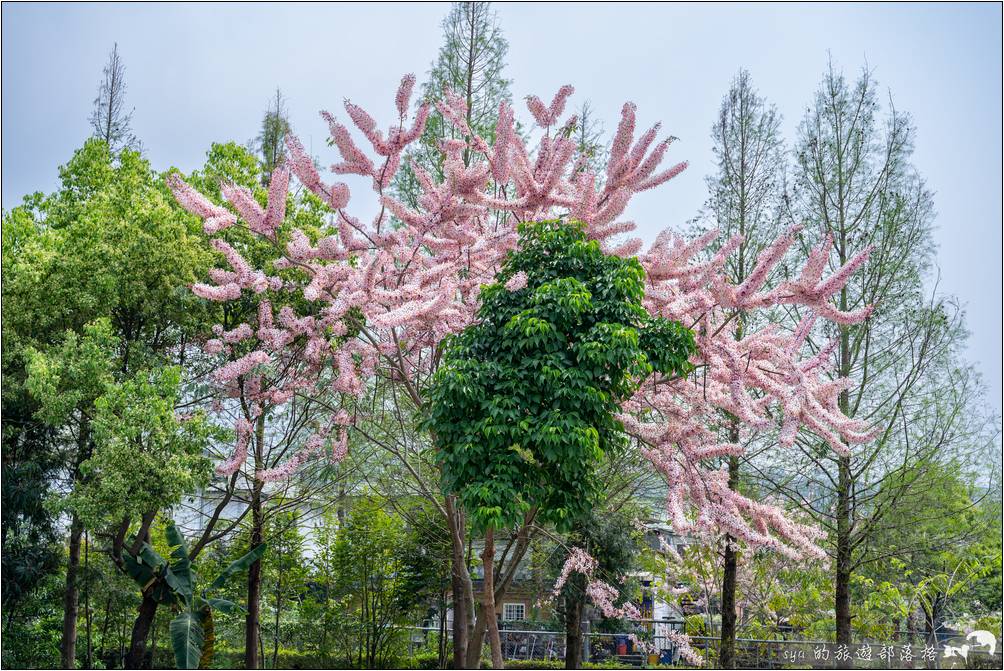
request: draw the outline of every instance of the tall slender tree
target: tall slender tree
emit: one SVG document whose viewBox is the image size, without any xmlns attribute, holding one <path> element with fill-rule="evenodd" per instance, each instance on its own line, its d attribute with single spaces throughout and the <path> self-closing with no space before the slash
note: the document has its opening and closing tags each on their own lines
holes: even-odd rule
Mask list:
<svg viewBox="0 0 1004 671">
<path fill-rule="evenodd" d="M 875 312 L 861 324 L 830 324 L 810 334 L 810 346 L 835 362 L 834 375 L 853 381 L 838 396 L 839 411 L 875 426 L 875 438 L 843 455 L 822 451 L 818 440 L 804 435 L 798 441 L 802 459 L 791 459 L 785 482 L 789 496 L 806 509 L 829 534 L 828 552 L 834 561 L 836 641 L 848 644 L 852 635 L 852 575 L 865 563 L 889 553 L 879 540 L 893 520 L 890 511 L 909 509 L 923 489 L 928 464 L 946 463 L 970 442 L 965 408 L 972 402 L 972 385 L 959 383 L 957 354 L 965 334 L 960 310 L 924 285 L 931 275 L 934 249 L 931 233 L 934 217 L 932 195 L 910 162 L 915 132 L 909 118 L 891 104 L 883 117 L 875 80 L 867 69 L 852 83 L 830 64 L 801 126 L 795 157 L 795 186 L 788 200 L 791 217 L 806 224 L 806 244 L 825 244 L 830 248 L 829 263 L 838 266 L 865 248 L 872 248 L 869 262 L 837 295 L 838 308 L 845 311 L 873 304 Z"/>
<path fill-rule="evenodd" d="M 722 102 L 718 118 L 712 128 L 713 150 L 718 169 L 706 179 L 710 195 L 705 214 L 709 225 L 717 228 L 725 239 L 739 235 L 743 238 L 725 266 L 726 275 L 732 284 L 739 286 L 751 275 L 761 252 L 783 232 L 779 209 L 784 167 L 783 146 L 780 134 L 781 115 L 755 91 L 749 71 L 739 70 Z M 723 568 L 721 602 L 721 642 L 719 663 L 723 669 L 735 666 L 736 596 L 739 540 L 727 534 L 722 540 Z M 749 456 L 753 435 L 742 431 L 739 418 L 731 414 L 723 419 L 724 438 L 733 443 L 743 443 Z M 741 478 L 740 465 L 748 457 L 733 454 L 724 458 L 728 473 L 728 487 L 734 491 L 739 491 Z M 732 335 L 740 342 L 749 328 L 765 325 L 748 323 L 751 318 L 744 310 L 737 310 Z M 776 283 L 778 276 L 766 280 L 768 286 Z M 761 322 L 768 316 L 760 314 Z"/>
<path fill-rule="evenodd" d="M 125 81 L 125 66 L 117 50 L 116 42 L 103 71 L 103 79 L 99 85 L 98 94 L 93 103 L 94 107 L 90 120 L 96 138 L 102 139 L 113 153 L 124 147 L 132 149 L 139 149 L 141 144 L 131 130 L 133 110 L 127 110 L 125 99 L 127 89 Z"/>
<path fill-rule="evenodd" d="M 592 105 L 589 100 L 584 100 L 576 111 L 577 121 L 571 132 L 576 144 L 576 163 L 572 173 L 579 174 L 587 170 L 595 174 L 600 174 L 607 160 L 607 150 L 604 144 L 604 132 L 603 125 L 597 118 Z"/>
<path fill-rule="evenodd" d="M 254 149 L 259 155 L 261 166 L 261 176 L 262 184 L 267 187 L 271 180 L 272 174 L 285 155 L 285 139 L 290 129 L 285 101 L 281 91 L 277 87 L 274 97 L 270 102 L 263 117 L 260 132 L 252 142 Z"/>
</svg>

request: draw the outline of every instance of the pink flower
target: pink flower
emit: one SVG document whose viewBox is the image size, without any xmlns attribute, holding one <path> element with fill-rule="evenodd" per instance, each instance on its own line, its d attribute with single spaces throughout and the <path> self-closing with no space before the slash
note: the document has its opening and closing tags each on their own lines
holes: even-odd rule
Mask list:
<svg viewBox="0 0 1004 671">
<path fill-rule="evenodd" d="M 414 74 L 407 74 L 402 79 L 395 98 L 395 103 L 399 113 L 402 117 L 406 116 L 409 103 L 416 80 Z"/>
<path fill-rule="evenodd" d="M 227 382 L 241 376 L 247 375 L 254 367 L 268 363 L 270 359 L 269 355 L 262 351 L 258 350 L 244 356 L 228 363 L 216 371 L 215 377 L 218 382 Z"/>
<path fill-rule="evenodd" d="M 567 98 L 575 91 L 572 86 L 566 85 L 561 87 L 552 100 L 550 106 L 545 106 L 543 102 L 535 96 L 527 96 L 527 106 L 540 127 L 548 127 L 553 125 L 563 112 Z"/>
<path fill-rule="evenodd" d="M 231 457 L 225 462 L 216 468 L 216 472 L 221 475 L 230 476 L 239 469 L 244 463 L 246 459 L 248 442 L 250 437 L 252 428 L 250 423 L 241 418 L 236 425 L 236 441 L 235 450 Z"/>
<path fill-rule="evenodd" d="M 528 278 L 525 272 L 519 271 L 508 280 L 505 285 L 506 289 L 511 292 L 516 292 L 526 287 Z"/>
</svg>

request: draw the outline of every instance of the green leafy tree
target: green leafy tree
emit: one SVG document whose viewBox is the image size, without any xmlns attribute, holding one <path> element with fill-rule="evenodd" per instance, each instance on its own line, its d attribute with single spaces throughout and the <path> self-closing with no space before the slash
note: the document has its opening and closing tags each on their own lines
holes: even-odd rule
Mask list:
<svg viewBox="0 0 1004 671">
<path fill-rule="evenodd" d="M 391 662 L 399 649 L 398 640 L 402 633 L 398 626 L 408 622 L 410 613 L 399 608 L 404 598 L 401 572 L 403 565 L 400 550 L 404 537 L 404 528 L 400 519 L 387 514 L 377 499 L 360 499 L 353 507 L 338 534 L 333 556 L 335 569 L 334 592 L 346 616 L 340 632 L 348 659 L 356 668 L 380 668 Z"/>
<path fill-rule="evenodd" d="M 440 667 L 445 666 L 447 649 L 446 630 L 448 601 L 452 575 L 451 556 L 451 546 L 448 527 L 442 516 L 429 504 L 408 507 L 402 514 L 408 525 L 401 550 L 402 572 L 401 607 L 404 611 L 421 613 L 425 607 L 434 604 L 439 626 L 437 651 Z"/>
<path fill-rule="evenodd" d="M 160 510 L 180 503 L 183 495 L 205 485 L 209 478 L 209 460 L 204 456 L 210 437 L 222 438 L 220 432 L 209 425 L 201 413 L 189 418 L 179 419 L 175 412 L 180 393 L 181 371 L 176 367 L 163 367 L 108 387 L 95 402 L 92 423 L 95 445 L 92 455 L 81 464 L 83 480 L 70 499 L 70 504 L 91 528 L 102 529 L 132 515 L 136 511 Z"/>
<path fill-rule="evenodd" d="M 644 273 L 638 259 L 604 255 L 596 241 L 588 240 L 580 222 L 545 221 L 520 225 L 520 244 L 507 260 L 495 283 L 482 289 L 478 321 L 445 344 L 442 361 L 428 390 L 429 408 L 425 426 L 438 438 L 443 491 L 458 494 L 476 531 L 485 531 L 485 609 L 493 613 L 494 530 L 516 527 L 530 511 L 563 530 L 591 509 L 601 488 L 596 476 L 604 454 L 620 451 L 627 441 L 617 417 L 619 406 L 653 370 L 670 375 L 687 373 L 694 346 L 693 334 L 681 324 L 650 316 L 642 305 Z M 493 617 L 488 622 L 496 668 L 501 664 L 501 653 Z"/>
<path fill-rule="evenodd" d="M 874 560 L 863 565 L 854 594 L 861 603 L 853 624 L 859 631 L 866 622 L 874 628 L 885 627 L 891 630 L 904 630 L 929 642 L 935 642 L 948 623 L 972 620 L 998 611 L 1000 602 L 1000 516 L 994 515 L 995 497 L 975 485 L 976 475 L 957 464 L 929 461 L 915 466 L 915 471 L 897 474 L 885 485 L 892 490 L 904 487 L 896 478 L 918 478 L 916 503 L 921 510 L 902 509 L 889 512 L 884 533 L 875 540 L 881 544 L 881 552 L 875 551 Z M 878 592 L 888 592 L 895 598 L 887 609 L 874 604 Z"/>
<path fill-rule="evenodd" d="M 56 572 L 62 559 L 55 512 L 45 504 L 50 485 L 58 475 L 62 462 L 56 429 L 37 419 L 38 404 L 25 389 L 24 339 L 15 327 L 17 299 L 12 299 L 13 279 L 18 271 L 32 267 L 42 254 L 40 240 L 44 233 L 34 214 L 37 195 L 4 215 L 2 225 L 2 321 L 2 365 L 3 377 L 2 400 L 2 507 L 2 602 L 5 613 L 5 634 L 10 632 L 10 623 L 20 621 L 16 611 L 25 600 L 33 601 L 32 592 L 47 582 L 46 577 Z"/>
<path fill-rule="evenodd" d="M 637 260 L 604 255 L 597 242 L 588 240 L 581 224 L 550 221 L 522 225 L 519 249 L 509 257 L 496 283 L 483 288 L 477 323 L 449 341 L 429 391 L 430 407 L 426 426 L 439 438 L 444 491 L 458 492 L 478 529 L 515 527 L 531 508 L 539 508 L 541 520 L 566 528 L 596 500 L 599 484 L 594 477 L 604 453 L 621 449 L 627 441 L 615 416 L 622 402 L 653 370 L 672 375 L 686 372 L 694 346 L 692 333 L 680 324 L 649 316 L 642 306 L 644 272 Z"/>
<path fill-rule="evenodd" d="M 285 157 L 286 149 L 285 139 L 290 130 L 290 126 L 284 98 L 281 91 L 277 88 L 274 98 L 269 104 L 262 121 L 261 130 L 251 144 L 259 156 L 260 160 L 262 184 L 266 186 L 270 183 L 272 173 L 280 164 Z"/>
<path fill-rule="evenodd" d="M 194 333 L 200 331 L 207 311 L 184 287 L 202 275 L 211 258 L 200 241 L 201 234 L 192 219 L 180 216 L 162 181 L 138 152 L 122 148 L 114 158 L 103 140 L 91 139 L 60 169 L 61 187 L 50 196 L 34 195 L 7 218 L 19 224 L 5 237 L 4 298 L 4 374 L 14 382 L 13 393 L 4 395 L 5 414 L 16 408 L 31 408 L 30 420 L 48 428 L 37 431 L 39 454 L 56 454 L 59 460 L 47 485 L 40 482 L 40 491 L 55 494 L 54 501 L 67 503 L 83 476 L 81 466 L 94 452 L 93 404 L 106 380 L 122 383 L 138 373 L 181 362 Z M 63 667 L 75 664 L 80 550 L 84 527 L 80 517 L 70 511 L 62 649 Z M 91 336 L 86 325 L 107 322 L 106 359 L 99 372 L 65 370 L 47 382 L 44 361 L 53 364 Z M 29 366 L 34 368 L 36 397 L 28 388 Z M 8 445 L 27 452 L 28 446 L 17 446 L 10 432 L 5 447 L 5 465 Z M 68 481 L 54 476 L 61 469 L 70 475 Z M 19 251 L 8 263 L 7 251 L 11 249 Z"/>
<path fill-rule="evenodd" d="M 301 515 L 294 511 L 286 511 L 273 516 L 266 527 L 265 536 L 270 548 L 270 561 L 264 565 L 263 579 L 265 602 L 272 609 L 272 668 L 278 668 L 280 646 L 289 637 L 283 635 L 284 620 L 292 619 L 289 615 L 295 615 L 306 590 L 308 575 L 308 568 L 305 556 L 305 541 L 298 526 Z"/>
</svg>

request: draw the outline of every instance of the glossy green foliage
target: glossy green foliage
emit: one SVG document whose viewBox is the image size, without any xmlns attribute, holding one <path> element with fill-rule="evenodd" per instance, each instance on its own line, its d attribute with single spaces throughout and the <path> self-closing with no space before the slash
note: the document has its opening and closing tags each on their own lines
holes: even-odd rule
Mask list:
<svg viewBox="0 0 1004 671">
<path fill-rule="evenodd" d="M 510 255 L 495 284 L 483 287 L 478 322 L 446 343 L 442 361 L 428 391 L 429 405 L 426 425 L 436 438 L 445 491 L 459 494 L 477 529 L 503 528 L 516 524 L 529 509 L 536 506 L 542 519 L 564 528 L 593 505 L 598 489 L 596 468 L 607 451 L 620 449 L 627 441 L 615 414 L 644 378 L 656 371 L 671 376 L 687 373 L 694 346 L 693 334 L 682 325 L 650 316 L 642 306 L 645 274 L 638 260 L 605 255 L 578 222 L 546 221 L 521 225 L 519 248 Z M 505 285 L 525 273 L 526 285 L 511 292 Z"/>
<path fill-rule="evenodd" d="M 109 386 L 95 402 L 92 423 L 94 442 L 93 453 L 81 465 L 82 480 L 69 497 L 74 509 L 86 522 L 99 528 L 140 511 L 157 510 L 180 503 L 184 495 L 208 484 L 211 472 L 211 462 L 205 455 L 210 442 L 226 438 L 226 431 L 209 423 L 202 411 L 180 420 L 174 410 L 181 395 L 181 370 L 177 367 L 164 367 L 138 373 L 131 379 Z"/>
</svg>

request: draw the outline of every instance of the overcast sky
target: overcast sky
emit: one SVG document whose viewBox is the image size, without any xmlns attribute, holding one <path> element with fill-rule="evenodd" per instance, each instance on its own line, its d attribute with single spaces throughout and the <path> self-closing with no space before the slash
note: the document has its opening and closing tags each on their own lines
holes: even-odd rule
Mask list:
<svg viewBox="0 0 1004 671">
<path fill-rule="evenodd" d="M 697 212 L 706 195 L 703 177 L 711 170 L 710 126 L 730 80 L 741 66 L 749 69 L 760 92 L 779 107 L 789 144 L 824 71 L 829 52 L 836 66 L 853 77 L 866 63 L 900 110 L 910 112 L 918 130 L 914 163 L 935 193 L 940 289 L 964 302 L 972 335 L 968 355 L 986 376 L 989 405 L 1001 411 L 1002 341 L 1002 17 L 1000 4 L 856 4 L 778 5 L 538 4 L 497 5 L 500 24 L 510 44 L 508 71 L 516 100 L 533 93 L 547 100 L 565 82 L 576 86 L 575 102 L 588 98 L 611 132 L 624 100 L 637 102 L 640 124 L 662 120 L 666 131 L 680 138 L 669 158 L 690 161 L 690 169 L 668 185 L 639 196 L 628 212 L 649 241 L 663 228 L 680 226 Z M 133 126 L 155 168 L 195 169 L 213 141 L 246 141 L 256 134 L 262 113 L 276 86 L 286 95 L 293 128 L 327 161 L 319 109 L 339 110 L 342 99 L 350 98 L 389 122 L 397 81 L 407 71 L 422 77 L 438 51 L 447 4 L 382 5 L 256 4 L 4 4 L 2 10 L 2 197 L 5 210 L 15 206 L 25 194 L 57 186 L 57 170 L 90 133 L 88 118 L 103 66 L 114 41 L 125 63 L 129 105 L 136 107 Z"/>
</svg>

